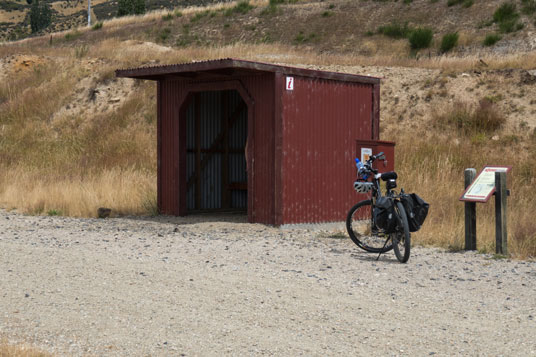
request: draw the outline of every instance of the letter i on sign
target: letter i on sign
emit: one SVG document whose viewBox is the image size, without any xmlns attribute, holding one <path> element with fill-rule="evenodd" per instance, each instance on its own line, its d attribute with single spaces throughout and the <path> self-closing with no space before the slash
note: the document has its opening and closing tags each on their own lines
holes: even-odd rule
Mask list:
<svg viewBox="0 0 536 357">
<path fill-rule="evenodd" d="M 286 77 L 286 90 L 292 91 L 294 88 L 294 78 L 292 77 Z"/>
</svg>

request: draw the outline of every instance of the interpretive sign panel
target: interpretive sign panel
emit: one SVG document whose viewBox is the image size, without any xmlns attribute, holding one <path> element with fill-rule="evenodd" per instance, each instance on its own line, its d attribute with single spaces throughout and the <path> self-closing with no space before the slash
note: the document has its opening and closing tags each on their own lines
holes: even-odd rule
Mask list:
<svg viewBox="0 0 536 357">
<path fill-rule="evenodd" d="M 486 166 L 478 175 L 475 179 L 467 188 L 463 194 L 460 198 L 461 201 L 480 202 L 487 202 L 492 195 L 495 191 L 495 172 L 505 172 L 507 173 L 511 170 L 511 166 Z"/>
</svg>

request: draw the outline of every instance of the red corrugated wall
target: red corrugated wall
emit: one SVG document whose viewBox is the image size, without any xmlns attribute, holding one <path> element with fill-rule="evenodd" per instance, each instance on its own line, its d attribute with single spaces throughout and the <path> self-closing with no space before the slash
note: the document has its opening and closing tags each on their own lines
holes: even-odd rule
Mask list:
<svg viewBox="0 0 536 357">
<path fill-rule="evenodd" d="M 173 215 L 182 215 L 186 214 L 185 198 L 186 194 L 186 176 L 185 117 L 181 116 L 180 107 L 192 89 L 199 90 L 200 86 L 207 90 L 221 90 L 230 86 L 236 86 L 238 81 L 240 86 L 254 102 L 248 104 L 248 138 L 250 166 L 248 174 L 248 221 L 275 224 L 274 169 L 274 73 L 235 78 L 231 81 L 218 81 L 207 83 L 180 81 L 159 81 L 158 92 L 158 204 L 162 213 Z"/>
<path fill-rule="evenodd" d="M 313 222 L 343 221 L 349 208 L 356 202 L 356 196 L 352 188 L 356 173 L 354 164 L 355 146 L 355 139 L 373 139 L 373 85 L 336 81 L 294 76 L 294 90 L 285 90 L 286 78 L 282 74 L 276 81 L 277 87 L 276 103 L 280 101 L 281 111 L 280 117 L 276 117 L 276 124 L 281 126 L 282 134 L 280 139 L 281 149 L 281 212 L 278 218 L 278 224 Z"/>
</svg>

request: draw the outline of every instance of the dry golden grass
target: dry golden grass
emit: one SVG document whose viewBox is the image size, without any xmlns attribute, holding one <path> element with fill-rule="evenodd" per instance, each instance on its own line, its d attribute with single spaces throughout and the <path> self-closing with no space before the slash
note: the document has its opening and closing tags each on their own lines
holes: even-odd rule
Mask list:
<svg viewBox="0 0 536 357">
<path fill-rule="evenodd" d="M 107 207 L 112 209 L 114 215 L 137 215 L 156 214 L 156 176 L 154 172 L 144 172 L 134 168 L 125 169 L 113 168 L 96 172 L 86 172 L 82 168 L 78 176 L 47 173 L 37 169 L 33 170 L 21 167 L 11 167 L 1 171 L 0 182 L 0 194 L 2 205 L 23 212 L 34 214 L 65 215 L 79 217 L 96 217 L 98 207 Z"/>
<path fill-rule="evenodd" d="M 464 203 L 458 200 L 464 189 L 464 168 L 474 167 L 478 171 L 486 165 L 510 165 L 514 168 L 507 178 L 511 195 L 508 199 L 508 204 L 509 254 L 514 257 L 523 259 L 536 256 L 536 221 L 531 217 L 535 207 L 535 202 L 532 196 L 535 181 L 536 161 L 532 156 L 536 151 L 536 143 L 529 143 L 529 149 L 524 149 L 528 142 L 513 144 L 508 146 L 490 140 L 476 141 L 460 132 L 452 131 L 452 136 L 448 137 L 437 132 L 431 134 L 429 130 L 422 129 L 410 136 L 403 132 L 392 133 L 391 139 L 396 140 L 396 164 L 400 179 L 400 186 L 405 188 L 407 192 L 416 192 L 431 204 L 429 216 L 421 231 L 414 234 L 413 241 L 418 244 L 438 246 L 453 250 L 461 250 L 464 246 Z M 494 198 L 485 204 L 477 204 L 477 249 L 483 252 L 495 252 L 495 223 Z"/>
<path fill-rule="evenodd" d="M 51 354 L 40 351 L 37 349 L 22 344 L 18 344 L 14 345 L 13 344 L 9 344 L 7 340 L 1 338 L 0 343 L 0 357 L 46 357 L 51 356 Z"/>
</svg>

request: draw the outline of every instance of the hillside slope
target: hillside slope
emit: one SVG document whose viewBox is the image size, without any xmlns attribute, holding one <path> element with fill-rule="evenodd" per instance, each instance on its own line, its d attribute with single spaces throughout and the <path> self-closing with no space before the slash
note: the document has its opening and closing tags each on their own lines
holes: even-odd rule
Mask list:
<svg viewBox="0 0 536 357">
<path fill-rule="evenodd" d="M 403 188 L 418 192 L 432 204 L 429 222 L 414 238 L 415 243 L 432 244 L 459 249 L 463 244 L 463 206 L 457 200 L 463 187 L 463 170 L 467 167 L 481 168 L 486 163 L 514 165 L 509 182 L 512 193 L 509 210 L 516 223 L 511 225 L 511 253 L 517 257 L 536 256 L 536 225 L 530 214 L 536 207 L 531 195 L 536 172 L 536 51 L 531 47 L 533 24 L 527 14 L 516 18 L 526 24 L 523 29 L 504 36 L 495 46 L 485 47 L 477 39 L 486 33 L 499 31 L 496 24 L 481 28 L 471 27 L 471 35 L 461 36 L 474 22 L 491 18 L 501 2 L 476 0 L 471 7 L 447 6 L 446 1 L 414 1 L 407 6 L 403 2 L 341 1 L 326 2 L 306 1 L 275 6 L 260 2 L 246 7 L 235 3 L 187 9 L 105 21 L 100 29 L 84 28 L 3 44 L 0 50 L 0 206 L 34 214 L 95 216 L 97 207 L 110 206 L 116 214 L 155 214 L 156 166 L 155 83 L 114 78 L 114 70 L 121 68 L 231 57 L 381 77 L 381 138 L 398 142 L 396 164 Z M 366 34 L 372 28 L 377 28 L 381 10 L 387 24 L 403 16 L 412 17 L 411 27 L 434 26 L 435 41 L 431 49 L 412 51 L 407 39 L 393 39 L 381 34 Z M 479 250 L 494 251 L 493 205 L 479 206 Z M 437 55 L 441 34 L 460 29 L 460 45 L 447 55 Z M 437 21 L 430 15 L 439 10 L 444 19 Z M 473 18 L 468 13 L 478 9 Z"/>
</svg>

